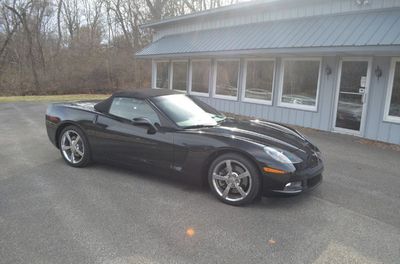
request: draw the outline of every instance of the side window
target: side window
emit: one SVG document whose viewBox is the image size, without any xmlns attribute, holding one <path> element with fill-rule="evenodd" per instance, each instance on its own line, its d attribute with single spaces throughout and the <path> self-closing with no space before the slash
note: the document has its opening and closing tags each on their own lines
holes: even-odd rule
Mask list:
<svg viewBox="0 0 400 264">
<path fill-rule="evenodd" d="M 145 117 L 151 120 L 155 125 L 156 123 L 160 124 L 159 118 L 157 114 L 154 110 L 146 101 L 133 98 L 116 97 L 114 98 L 109 111 L 110 114 L 119 117 L 130 120 L 140 117 Z"/>
</svg>

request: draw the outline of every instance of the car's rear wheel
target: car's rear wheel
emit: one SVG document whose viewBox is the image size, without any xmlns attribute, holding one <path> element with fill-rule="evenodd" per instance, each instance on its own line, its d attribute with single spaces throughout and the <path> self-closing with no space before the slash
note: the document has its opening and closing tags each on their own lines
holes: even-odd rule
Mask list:
<svg viewBox="0 0 400 264">
<path fill-rule="evenodd" d="M 219 199 L 225 203 L 232 205 L 242 205 L 250 203 L 256 198 L 260 188 L 260 183 L 259 176 L 257 172 L 257 169 L 253 163 L 244 156 L 234 153 L 227 153 L 216 158 L 212 163 L 209 170 L 208 180 L 212 191 L 217 197 Z"/>
<path fill-rule="evenodd" d="M 65 162 L 69 165 L 75 167 L 84 167 L 88 165 L 90 161 L 90 148 L 87 141 L 85 135 L 82 130 L 75 126 L 67 126 L 61 131 L 59 139 L 60 152 Z"/>
</svg>

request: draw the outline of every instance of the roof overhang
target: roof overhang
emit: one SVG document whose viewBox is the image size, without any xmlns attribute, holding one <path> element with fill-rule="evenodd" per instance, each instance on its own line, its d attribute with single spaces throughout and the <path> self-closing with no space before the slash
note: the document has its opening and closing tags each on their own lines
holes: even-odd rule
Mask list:
<svg viewBox="0 0 400 264">
<path fill-rule="evenodd" d="M 287 20 L 274 21 L 208 30 L 166 36 L 154 42 L 136 54 L 137 58 L 145 58 L 197 56 L 232 56 L 240 54 L 260 54 L 264 53 L 273 54 L 334 54 L 341 53 L 381 55 L 389 55 L 400 51 L 400 9 L 388 9 L 369 12 L 311 17 Z"/>
<path fill-rule="evenodd" d="M 135 57 L 139 59 L 163 59 L 180 58 L 184 59 L 191 58 L 225 57 L 239 57 L 243 56 L 254 57 L 266 55 L 285 57 L 296 56 L 345 56 L 349 55 L 353 56 L 357 55 L 364 56 L 398 56 L 400 53 L 400 45 L 398 46 L 383 46 L 341 47 L 326 47 L 294 48 L 272 49 L 239 50 L 230 50 L 210 52 L 173 53 L 152 55 L 136 55 Z"/>
</svg>

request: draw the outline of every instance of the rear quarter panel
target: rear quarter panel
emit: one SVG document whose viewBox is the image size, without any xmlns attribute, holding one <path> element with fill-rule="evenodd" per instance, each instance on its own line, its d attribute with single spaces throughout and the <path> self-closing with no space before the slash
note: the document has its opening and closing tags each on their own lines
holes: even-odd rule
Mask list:
<svg viewBox="0 0 400 264">
<path fill-rule="evenodd" d="M 96 112 L 75 107 L 73 105 L 65 104 L 50 104 L 47 109 L 46 114 L 46 128 L 48 136 L 51 142 L 58 148 L 58 137 L 60 133 L 63 128 L 69 125 L 75 125 L 85 132 L 90 145 L 91 143 L 90 137 L 95 133 L 94 128 L 94 121 L 97 116 Z"/>
</svg>

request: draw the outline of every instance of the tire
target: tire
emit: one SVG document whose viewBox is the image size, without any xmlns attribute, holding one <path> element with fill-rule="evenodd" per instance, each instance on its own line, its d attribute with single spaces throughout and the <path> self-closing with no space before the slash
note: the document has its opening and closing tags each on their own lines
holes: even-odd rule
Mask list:
<svg viewBox="0 0 400 264">
<path fill-rule="evenodd" d="M 59 147 L 61 155 L 67 164 L 73 167 L 85 167 L 90 163 L 91 159 L 91 153 L 87 138 L 82 130 L 76 126 L 71 125 L 66 127 L 61 131 L 59 139 Z"/>
<path fill-rule="evenodd" d="M 260 180 L 258 171 L 254 164 L 248 159 L 240 154 L 232 153 L 228 153 L 220 156 L 215 159 L 210 166 L 208 174 L 208 180 L 210 188 L 216 197 L 224 203 L 237 206 L 251 203 L 258 195 L 260 188 Z"/>
</svg>

